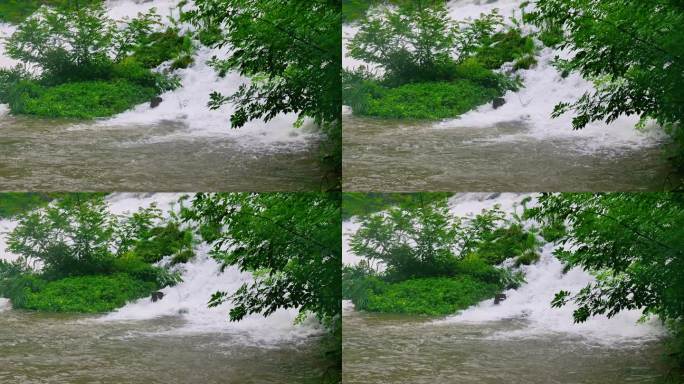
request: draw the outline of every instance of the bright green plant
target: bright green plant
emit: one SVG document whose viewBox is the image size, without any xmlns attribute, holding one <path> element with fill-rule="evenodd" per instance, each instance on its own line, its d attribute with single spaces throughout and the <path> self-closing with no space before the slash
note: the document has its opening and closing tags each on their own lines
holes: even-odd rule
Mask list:
<svg viewBox="0 0 684 384">
<path fill-rule="evenodd" d="M 363 115 L 387 118 L 416 119 L 428 119 L 432 120 L 456 117 L 501 95 L 496 89 L 483 87 L 468 80 L 461 80 L 453 82 L 438 82 L 406 84 L 395 88 L 376 88 L 376 92 L 381 89 L 378 95 L 369 95 L 365 101 L 366 105 Z"/>
<path fill-rule="evenodd" d="M 58 193 L 18 193 L 0 193 L 0 219 L 8 219 L 31 210 L 45 205 L 55 198 L 61 195 Z"/>
<path fill-rule="evenodd" d="M 264 193 L 258 194 L 235 193 L 231 194 L 196 194 L 191 206 L 183 210 L 183 218 L 198 223 L 201 236 L 212 248 L 211 255 L 226 267 L 232 265 L 253 273 L 256 279 L 252 282 L 243 284 L 236 292 L 217 291 L 210 300 L 210 307 L 229 300 L 235 305 L 230 311 L 231 320 L 237 321 L 252 313 L 271 314 L 280 308 L 299 307 L 301 313 L 312 312 L 324 323 L 334 329 L 340 320 L 341 310 L 340 306 L 341 230 L 339 193 Z"/>
<path fill-rule="evenodd" d="M 111 82 L 97 81 L 67 83 L 51 87 L 43 87 L 36 84 L 30 85 L 26 82 L 22 85 L 16 87 L 9 102 L 12 112 L 17 113 L 46 117 L 89 119 L 111 116 L 129 109 L 131 105 L 139 104 L 150 100 L 156 93 L 155 88 L 148 88 L 122 80 L 116 80 Z"/>
<path fill-rule="evenodd" d="M 148 296 L 158 288 L 156 283 L 137 280 L 125 274 L 115 274 L 107 276 L 87 276 L 71 277 L 47 283 L 38 289 L 25 291 L 25 300 L 19 308 L 55 312 L 67 312 L 98 313 L 111 311 L 124 305 L 130 301 Z"/>
<path fill-rule="evenodd" d="M 358 309 L 374 312 L 383 312 L 431 315 L 435 316 L 453 314 L 459 310 L 464 309 L 492 296 L 501 289 L 498 285 L 485 283 L 466 276 L 451 278 L 442 277 L 414 279 L 392 284 L 386 284 L 375 291 L 369 291 L 365 304 Z"/>
</svg>

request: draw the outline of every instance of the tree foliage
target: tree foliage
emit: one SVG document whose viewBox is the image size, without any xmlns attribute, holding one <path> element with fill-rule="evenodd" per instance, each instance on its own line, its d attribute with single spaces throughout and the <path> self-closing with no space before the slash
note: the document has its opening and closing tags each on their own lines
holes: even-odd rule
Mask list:
<svg viewBox="0 0 684 384">
<path fill-rule="evenodd" d="M 424 73 L 433 71 L 437 64 L 451 61 L 451 55 L 454 51 L 457 34 L 457 24 L 449 19 L 445 5 L 436 5 L 425 2 L 417 2 L 399 6 L 394 9 L 387 9 L 378 15 L 371 15 L 363 23 L 359 31 L 350 42 L 349 48 L 350 56 L 368 63 L 376 64 L 383 68 L 389 76 L 399 78 L 409 77 L 414 72 Z"/>
<path fill-rule="evenodd" d="M 153 205 L 139 210 L 130 216 L 116 215 L 109 212 L 107 202 L 101 194 L 65 194 L 46 207 L 25 213 L 18 217 L 18 226 L 8 235 L 8 250 L 20 256 L 22 264 L 34 266 L 39 270 L 43 278 L 50 280 L 79 275 L 109 274 L 116 271 L 130 273 L 145 280 L 149 277 L 154 280 L 157 272 L 160 279 L 159 283 L 168 283 L 166 276 L 159 271 L 149 271 L 149 263 L 158 261 L 165 256 L 177 257 L 186 261 L 193 254 L 191 233 L 186 230 L 180 230 L 172 219 L 167 223 L 162 224 L 161 211 Z"/>
<path fill-rule="evenodd" d="M 328 137 L 328 144 L 324 149 L 324 162 L 339 179 L 341 155 L 341 79 L 340 75 L 341 53 L 341 0 L 284 1 L 280 0 L 195 0 L 193 10 L 184 13 L 183 20 L 189 21 L 198 27 L 200 39 L 210 47 L 230 49 L 228 57 L 214 57 L 213 64 L 221 76 L 233 70 L 252 79 L 251 83 L 240 86 L 237 92 L 228 96 L 215 92 L 211 94 L 210 108 L 215 109 L 228 102 L 235 104 L 235 109 L 231 116 L 231 123 L 234 128 L 242 127 L 249 121 L 255 119 L 269 120 L 281 113 L 298 113 L 300 124 L 306 116 L 322 126 Z"/>
<path fill-rule="evenodd" d="M 540 197 L 538 206 L 529 210 L 529 215 L 550 225 L 566 224 L 566 230 L 557 237 L 557 242 L 563 246 L 556 251 L 556 255 L 570 267 L 578 266 L 595 274 L 597 279 L 578 292 L 560 291 L 553 302 L 554 306 L 560 306 L 573 299 L 579 306 L 574 313 L 575 321 L 582 322 L 595 315 L 605 314 L 610 317 L 626 309 L 641 309 L 645 315 L 656 314 L 663 319 L 680 320 L 684 318 L 684 234 L 684 195 L 680 193 L 638 193 L 576 194 L 566 193 L 562 194 L 546 194 Z"/>
<path fill-rule="evenodd" d="M 230 320 L 237 321 L 252 313 L 271 314 L 280 308 L 300 308 L 301 313 L 312 312 L 324 323 L 338 321 L 341 310 L 340 303 L 341 230 L 339 194 L 299 193 L 263 193 L 259 194 L 234 193 L 230 194 L 199 194 L 192 200 L 192 206 L 184 210 L 184 218 L 198 223 L 201 235 L 212 247 L 211 255 L 225 266 L 235 265 L 244 271 L 253 272 L 254 281 L 243 285 L 235 292 L 218 292 L 213 295 L 209 305 L 215 306 L 229 299 L 235 306 L 230 310 Z"/>
<path fill-rule="evenodd" d="M 229 100 L 235 102 L 238 108 L 231 118 L 234 127 L 243 126 L 247 121 L 257 118 L 271 119 L 280 113 L 294 112 L 314 118 L 319 122 L 331 122 L 339 119 L 339 65 L 341 58 L 340 6 L 338 1 L 325 1 L 321 0 L 301 2 L 238 0 L 200 0 L 195 2 L 197 9 L 187 12 L 184 17 L 197 25 L 206 33 L 214 33 L 213 40 L 208 41 L 209 45 L 218 48 L 228 47 L 232 50 L 229 58 L 215 58 L 214 64 L 221 74 L 234 70 L 258 80 L 243 86 L 233 96 L 225 97 L 216 93 L 212 95 L 215 107 Z"/>
<path fill-rule="evenodd" d="M 512 223 L 497 206 L 470 217 L 461 217 L 451 213 L 445 196 L 430 194 L 422 198 L 422 194 L 415 194 L 414 198 L 406 200 L 381 212 L 360 217 L 360 227 L 351 238 L 350 245 L 354 254 L 367 260 L 370 265 L 383 264 L 386 269 L 382 276 L 390 280 L 404 280 L 409 278 L 459 275 L 468 274 L 489 282 L 498 282 L 502 276 L 486 267 L 499 264 L 509 258 L 519 258 L 519 264 L 529 264 L 538 258 L 538 245 L 534 236 L 516 223 Z"/>
<path fill-rule="evenodd" d="M 610 123 L 622 115 L 638 115 L 644 121 L 648 118 L 655 119 L 669 131 L 684 149 L 684 137 L 681 126 L 684 110 L 684 44 L 681 37 L 684 32 L 684 8 L 681 1 L 675 0 L 632 1 L 622 0 L 537 0 L 532 2 L 535 9 L 526 16 L 527 21 L 542 28 L 545 32 L 556 31 L 565 35 L 557 41 L 559 48 L 571 50 L 573 54 L 569 59 L 559 60 L 559 66 L 564 72 L 576 71 L 586 78 L 594 80 L 597 90 L 585 93 L 580 99 L 570 103 L 560 103 L 554 111 L 554 117 L 569 112 L 575 113 L 572 126 L 580 130 L 593 121 L 604 121 Z M 678 157 L 680 164 L 684 164 L 684 151 L 680 150 Z"/>
</svg>

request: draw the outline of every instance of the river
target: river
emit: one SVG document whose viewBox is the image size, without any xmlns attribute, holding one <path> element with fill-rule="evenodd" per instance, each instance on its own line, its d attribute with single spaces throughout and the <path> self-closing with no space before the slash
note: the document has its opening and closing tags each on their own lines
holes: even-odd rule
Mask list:
<svg viewBox="0 0 684 384">
<path fill-rule="evenodd" d="M 584 137 L 581 131 L 571 137 L 539 138 L 530 136 L 530 127 L 520 122 L 504 122 L 485 127 L 447 127 L 438 124 L 375 119 L 344 115 L 344 130 L 343 187 L 350 191 L 531 191 L 657 191 L 670 187 L 682 176 L 676 176 L 665 157 L 663 146 L 658 143 L 640 145 L 624 143 L 612 145 L 597 145 L 596 137 Z"/>
<path fill-rule="evenodd" d="M 527 281 L 518 288 L 505 291 L 507 298 L 497 305 L 490 299 L 448 316 L 436 317 L 372 313 L 356 311 L 351 301 L 343 304 L 343 366 L 344 382 L 352 384 L 373 383 L 379 384 L 390 383 L 496 384 L 500 383 L 527 384 L 565 384 L 574 383 L 591 384 L 656 383 L 668 372 L 664 342 L 667 332 L 656 317 L 640 321 L 640 310 L 624 310 L 613 317 L 595 316 L 580 324 L 573 323 L 574 304 L 552 309 L 551 303 L 556 293 L 562 290 L 575 292 L 594 281 L 594 277 L 578 267 L 565 271 L 563 264 L 552 254 L 557 245 L 546 243 L 540 248 L 540 259 L 536 264 L 520 267 Z M 534 195 L 487 193 L 463 193 L 449 199 L 450 213 L 460 216 L 469 216 L 498 205 L 505 213 L 512 214 L 523 197 L 531 197 L 530 205 L 535 204 Z M 350 236 L 360 227 L 354 219 L 344 223 L 343 262 L 349 265 L 358 263 L 360 258 L 354 254 L 349 245 Z"/>
<path fill-rule="evenodd" d="M 483 105 L 460 116 L 435 122 L 428 122 L 357 117 L 346 107 L 343 115 L 344 127 L 343 187 L 350 191 L 582 191 L 650 191 L 670 188 L 681 180 L 682 176 L 674 175 L 665 155 L 669 143 L 667 136 L 655 122 L 647 122 L 643 128 L 637 129 L 639 119 L 634 116 L 622 116 L 612 123 L 594 122 L 581 131 L 572 131 L 572 114 L 551 118 L 554 107 L 561 102 L 570 103 L 595 90 L 593 84 L 576 73 L 563 77 L 554 65 L 557 58 L 569 58 L 572 52 L 546 48 L 538 41 L 537 65 L 527 70 L 512 71 L 511 63 L 505 64 L 500 71 L 520 79 L 523 85 L 519 90 L 507 92 L 503 97 L 505 104 L 496 109 L 490 104 Z M 452 0 L 447 3 L 449 15 L 455 21 L 471 20 L 496 9 L 507 19 L 520 17 L 520 7 L 525 2 L 518 0 Z M 343 28 L 344 47 L 343 66 L 350 70 L 363 65 L 380 75 L 383 70 L 350 57 L 346 46 L 359 29 L 358 25 L 346 24 Z M 521 29 L 526 33 L 532 32 L 532 27 L 522 24 Z"/>
<path fill-rule="evenodd" d="M 248 315 L 240 322 L 230 322 L 228 316 L 232 305 L 230 301 L 209 309 L 207 304 L 212 294 L 218 291 L 234 292 L 243 285 L 253 281 L 252 275 L 233 266 L 222 269 L 220 264 L 209 255 L 209 247 L 205 244 L 198 244 L 195 258 L 179 267 L 183 282 L 160 290 L 165 294 L 161 300 L 153 302 L 148 298 L 138 299 L 111 313 L 90 315 L 46 313 L 12 309 L 9 300 L 0 298 L 0 383 L 36 383 L 63 384 L 96 383 L 172 384 L 199 383 L 228 384 L 232 383 L 319 384 L 323 376 L 338 368 L 326 355 L 332 344 L 329 334 L 315 319 L 310 317 L 295 325 L 298 308 L 280 309 L 267 317 L 258 314 Z M 116 215 L 130 215 L 140 207 L 146 207 L 154 203 L 168 216 L 171 209 L 177 211 L 179 194 L 143 194 L 118 193 L 107 196 L 109 210 Z M 16 227 L 17 221 L 0 219 L 0 259 L 13 260 L 18 257 L 7 249 L 7 234 Z"/>
<path fill-rule="evenodd" d="M 229 96 L 249 80 L 234 72 L 220 78 L 208 62 L 213 56 L 226 56 L 230 48 L 209 49 L 198 44 L 195 62 L 188 68 L 175 71 L 181 82 L 181 88 L 161 94 L 163 101 L 154 109 L 147 102 L 110 118 L 88 121 L 54 120 L 11 116 L 7 105 L 0 105 L 0 189 L 11 190 L 53 191 L 114 190 L 137 191 L 221 190 L 230 191 L 291 191 L 320 189 L 324 174 L 319 163 L 319 146 L 323 136 L 308 122 L 301 129 L 293 126 L 295 114 L 282 114 L 267 122 L 255 119 L 239 129 L 230 129 L 230 117 L 236 106 L 228 104 L 217 110 L 208 110 L 209 94 L 215 90 Z M 120 20 L 154 8 L 168 25 L 167 15 L 178 15 L 177 0 L 108 0 L 106 4 L 109 17 Z M 5 54 L 3 40 L 16 30 L 16 26 L 0 23 L 0 68 L 10 68 L 18 63 Z"/>
<path fill-rule="evenodd" d="M 244 333 L 217 332 L 173 333 L 184 324 L 180 317 L 169 317 L 150 320 L 107 322 L 98 321 L 98 317 L 38 313 L 6 309 L 0 315 L 0 383 L 63 383 L 67 384 L 90 383 L 176 383 L 180 384 L 191 383 L 318 383 L 330 363 L 325 360 L 320 335 L 302 339 L 259 344 Z"/>
<path fill-rule="evenodd" d="M 574 383 L 595 384 L 654 383 L 668 371 L 662 363 L 663 347 L 658 341 L 626 341 L 607 344 L 577 335 L 560 333 L 521 337 L 506 337 L 505 333 L 525 329 L 528 324 L 522 317 L 482 323 L 439 323 L 429 318 L 361 313 L 347 307 L 344 313 L 343 368 L 344 382 L 350 384 L 377 383 L 394 383 L 493 384 L 505 383 L 536 384 Z"/>
</svg>

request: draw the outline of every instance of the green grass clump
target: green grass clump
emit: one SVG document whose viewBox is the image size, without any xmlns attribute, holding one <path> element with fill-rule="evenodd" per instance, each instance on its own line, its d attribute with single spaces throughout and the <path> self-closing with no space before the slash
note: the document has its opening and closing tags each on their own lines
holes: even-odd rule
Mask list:
<svg viewBox="0 0 684 384">
<path fill-rule="evenodd" d="M 133 251 L 135 254 L 147 263 L 156 263 L 166 256 L 172 256 L 172 264 L 183 263 L 194 257 L 192 231 L 181 229 L 177 223 L 172 222 L 164 226 L 156 227 L 152 229 L 149 238 L 141 240 L 135 247 Z"/>
<path fill-rule="evenodd" d="M 531 68 L 536 65 L 538 61 L 534 55 L 527 55 L 515 61 L 513 69 L 516 70 L 524 69 L 526 70 Z"/>
<path fill-rule="evenodd" d="M 476 51 L 475 57 L 477 61 L 489 69 L 498 69 L 504 64 L 529 55 L 534 55 L 536 50 L 533 39 L 529 36 L 523 36 L 520 30 L 516 29 L 511 29 L 505 32 L 500 32 L 493 35 L 490 40 L 484 43 L 481 48 Z"/>
<path fill-rule="evenodd" d="M 342 216 L 344 221 L 354 216 L 362 216 L 381 211 L 391 206 L 408 203 L 418 203 L 420 200 L 426 204 L 437 200 L 446 199 L 454 195 L 450 192 L 434 192 L 412 193 L 373 193 L 351 192 L 344 192 L 342 199 Z"/>
<path fill-rule="evenodd" d="M 425 119 L 434 120 L 458 116 L 501 95 L 500 91 L 482 86 L 468 80 L 460 80 L 453 82 L 436 82 L 407 84 L 394 88 L 384 88 L 378 93 L 369 94 L 365 110 L 360 111 L 365 115 L 387 118 L 414 119 Z"/>
<path fill-rule="evenodd" d="M 530 265 L 536 263 L 540 258 L 540 254 L 535 251 L 536 250 L 530 249 L 526 249 L 521 255 L 516 258 L 515 262 L 515 266 L 518 267 L 522 265 Z"/>
<path fill-rule="evenodd" d="M 365 306 L 359 309 L 375 312 L 381 312 L 431 315 L 435 316 L 452 314 L 459 310 L 466 308 L 495 295 L 500 289 L 498 285 L 479 281 L 468 276 L 461 276 L 453 278 L 439 277 L 414 279 L 392 284 L 385 284 L 377 287 L 375 291 L 369 293 Z"/>
<path fill-rule="evenodd" d="M 19 23 L 23 21 L 42 5 L 57 6 L 73 5 L 84 6 L 95 3 L 102 2 L 102 0 L 82 0 L 76 3 L 72 0 L 0 0 L 0 22 Z"/>
<path fill-rule="evenodd" d="M 154 283 L 142 281 L 121 273 L 108 276 L 101 275 L 70 277 L 46 283 L 41 287 L 37 287 L 33 289 L 26 288 L 24 302 L 13 301 L 13 306 L 28 309 L 55 312 L 101 313 L 111 311 L 120 307 L 133 300 L 148 296 L 159 287 Z"/>
<path fill-rule="evenodd" d="M 145 42 L 135 49 L 132 57 L 143 66 L 147 68 L 154 68 L 166 61 L 175 60 L 172 64 L 173 69 L 186 68 L 191 65 L 194 60 L 192 56 L 194 49 L 190 36 L 186 35 L 180 35 L 177 29 L 169 28 L 163 32 L 155 32 L 146 37 Z"/>
<path fill-rule="evenodd" d="M 355 115 L 389 118 L 418 119 L 434 120 L 456 117 L 502 95 L 508 90 L 515 90 L 519 85 L 516 79 L 511 79 L 483 66 L 476 58 L 469 58 L 460 63 L 449 61 L 435 66 L 434 71 L 417 75 L 409 81 L 393 78 L 379 80 L 366 73 L 344 71 L 343 76 L 343 102 L 351 107 Z"/>
<path fill-rule="evenodd" d="M 477 255 L 488 263 L 494 265 L 499 264 L 507 259 L 521 256 L 527 252 L 536 253 L 539 247 L 538 241 L 533 233 L 526 231 L 520 224 L 512 224 L 511 226 L 496 229 L 483 240 L 478 246 L 476 251 Z M 527 256 L 525 260 L 531 260 L 532 256 Z"/>
<path fill-rule="evenodd" d="M 20 82 L 13 90 L 9 100 L 10 108 L 13 113 L 55 118 L 68 118 L 91 119 L 111 116 L 125 111 L 133 106 L 150 100 L 157 92 L 154 88 L 142 86 L 125 80 L 101 81 L 86 81 L 61 84 L 53 87 L 44 87 L 33 81 L 26 80 Z"/>
<path fill-rule="evenodd" d="M 7 219 L 17 215 L 45 205 L 57 197 L 58 194 L 52 193 L 0 193 L 0 219 Z"/>
</svg>

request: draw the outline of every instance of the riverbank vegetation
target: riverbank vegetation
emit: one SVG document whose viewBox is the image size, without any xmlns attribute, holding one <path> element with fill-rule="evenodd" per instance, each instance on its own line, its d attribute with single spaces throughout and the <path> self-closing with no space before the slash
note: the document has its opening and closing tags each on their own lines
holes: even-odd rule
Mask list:
<svg viewBox="0 0 684 384">
<path fill-rule="evenodd" d="M 176 88 L 180 81 L 172 75 L 152 70 L 164 62 L 170 62 L 170 70 L 186 67 L 192 63 L 193 44 L 189 35 L 181 34 L 179 28 L 162 26 L 161 19 L 153 10 L 130 20 L 114 20 L 108 17 L 102 2 L 93 2 L 88 5 L 58 4 L 54 7 L 42 7 L 18 25 L 17 30 L 7 41 L 6 48 L 8 56 L 22 63 L 13 69 L 0 69 L 0 103 L 8 104 L 12 113 L 41 117 L 87 119 L 108 117 L 150 100 L 161 93 Z"/>
<path fill-rule="evenodd" d="M 18 215 L 29 211 L 33 209 L 47 205 L 51 201 L 63 195 L 59 193 L 20 193 L 14 192 L 12 193 L 3 193 L 0 202 L 0 219 L 9 219 Z"/>
<path fill-rule="evenodd" d="M 57 6 L 67 6 L 71 5 L 86 6 L 91 4 L 102 3 L 102 0 L 80 0 L 75 2 L 72 0 L 5 0 L 0 3 L 0 22 L 16 24 L 20 23 L 35 12 L 39 8 L 44 5 L 56 7 Z"/>
<path fill-rule="evenodd" d="M 637 309 L 642 311 L 645 318 L 656 316 L 671 330 L 670 352 L 669 356 L 676 364 L 670 374 L 676 383 L 684 377 L 684 272 L 684 193 L 621 193 L 589 194 L 566 193 L 562 194 L 544 194 L 539 199 L 539 205 L 528 210 L 526 215 L 539 221 L 552 228 L 564 228 L 555 241 L 562 245 L 581 244 L 581 247 L 559 247 L 554 254 L 570 268 L 580 267 L 594 275 L 596 280 L 577 292 L 559 291 L 551 304 L 557 308 L 573 301 L 578 307 L 573 313 L 574 321 L 581 324 L 593 316 L 604 315 L 611 317 L 624 310 Z"/>
<path fill-rule="evenodd" d="M 513 62 L 512 70 L 527 69 L 537 63 L 534 57 L 536 50 L 533 38 L 523 35 L 519 28 L 505 26 L 502 18 L 496 10 L 477 19 L 459 23 L 451 20 L 443 2 L 402 2 L 395 6 L 369 12 L 360 23 L 359 30 L 349 43 L 349 56 L 376 68 L 372 70 L 365 66 L 343 72 L 343 91 L 344 103 L 350 106 L 354 114 L 387 118 L 418 119 L 438 119 L 455 117 L 501 96 L 508 90 L 514 90 L 521 86 L 517 77 L 497 72 L 505 63 Z"/>
<path fill-rule="evenodd" d="M 16 261 L 0 261 L 0 296 L 10 298 L 13 307 L 54 312 L 107 312 L 122 306 L 127 302 L 146 296 L 157 290 L 179 281 L 179 276 L 168 268 L 153 264 L 165 257 L 169 258 L 169 265 L 188 261 L 194 254 L 192 232 L 181 228 L 172 219 L 162 220 L 162 212 L 154 206 L 141 209 L 129 217 L 110 214 L 105 198 L 100 194 L 64 194 L 45 207 L 28 211 L 17 217 L 18 225 L 9 235 L 7 245 L 9 251 L 19 256 Z"/>
<path fill-rule="evenodd" d="M 342 197 L 342 220 L 348 220 L 355 216 L 366 216 L 383 210 L 392 206 L 422 201 L 424 203 L 429 203 L 435 200 L 440 200 L 450 197 L 454 194 L 450 192 L 427 192 L 419 194 L 409 193 L 373 193 L 351 192 L 345 192 Z"/>
<path fill-rule="evenodd" d="M 398 313 L 436 315 L 452 314 L 494 296 L 504 290 L 517 287 L 523 282 L 522 274 L 502 265 L 508 259 L 512 265 L 526 265 L 538 261 L 539 246 L 535 234 L 527 230 L 514 219 L 510 219 L 497 207 L 484 211 L 473 217 L 459 217 L 450 213 L 445 196 L 422 200 L 416 193 L 417 198 L 405 200 L 397 205 L 386 208 L 384 212 L 374 213 L 359 218 L 361 226 L 351 239 L 350 246 L 355 255 L 365 258 L 358 265 L 343 267 L 343 297 L 352 301 L 358 310 Z"/>
</svg>

